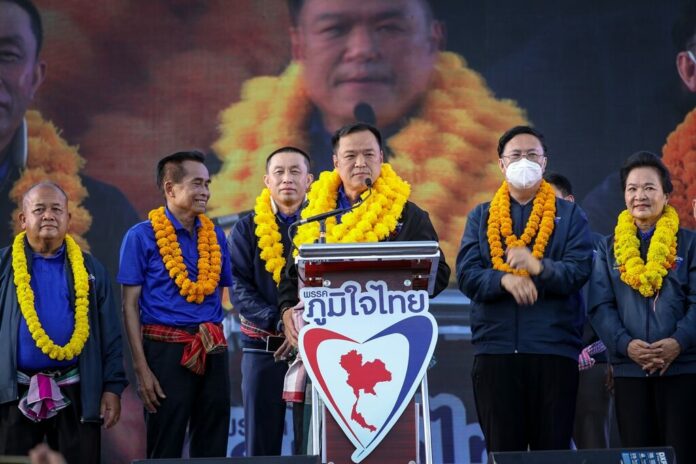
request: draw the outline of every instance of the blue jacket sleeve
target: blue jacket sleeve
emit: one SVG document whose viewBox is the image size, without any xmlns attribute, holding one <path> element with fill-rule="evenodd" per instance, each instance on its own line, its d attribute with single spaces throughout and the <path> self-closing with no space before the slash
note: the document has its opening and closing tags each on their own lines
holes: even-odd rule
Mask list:
<svg viewBox="0 0 696 464">
<path fill-rule="evenodd" d="M 277 306 L 268 302 L 275 300 L 275 295 L 271 298 L 264 298 L 256 282 L 254 265 L 257 248 L 256 242 L 253 232 L 253 221 L 250 216 L 237 223 L 228 236 L 227 243 L 231 261 L 232 283 L 230 298 L 233 305 L 240 315 L 257 326 L 265 330 L 269 330 L 274 328 L 279 315 Z"/>
<path fill-rule="evenodd" d="M 456 264 L 458 286 L 461 291 L 472 300 L 478 302 L 489 302 L 500 298 L 508 293 L 501 287 L 501 280 L 504 274 L 502 271 L 495 270 L 491 267 L 490 256 L 483 257 L 482 244 L 487 244 L 487 228 L 485 219 L 488 209 L 485 205 L 479 205 L 469 215 L 458 253 Z"/>
<path fill-rule="evenodd" d="M 102 372 L 103 392 L 110 392 L 120 396 L 128 383 L 125 373 L 123 362 L 121 331 L 121 323 L 116 309 L 110 281 L 107 273 L 101 264 L 95 262 L 95 271 L 97 284 L 96 293 L 96 299 L 100 315 L 99 320 L 101 340 L 101 349 L 103 368 Z"/>
<path fill-rule="evenodd" d="M 696 256 L 695 243 L 693 240 L 688 242 L 690 246 L 688 252 L 684 254 L 688 266 L 688 280 L 687 307 L 685 316 L 677 322 L 677 327 L 672 336 L 679 343 L 682 353 L 695 345 L 696 345 Z"/>
<path fill-rule="evenodd" d="M 627 357 L 627 347 L 633 337 L 629 334 L 620 317 L 617 306 L 615 293 L 612 284 L 610 272 L 610 260 L 608 244 L 614 241 L 607 238 L 599 247 L 594 263 L 590 280 L 588 309 L 588 315 L 593 328 L 605 345 L 611 357 L 616 357 L 616 353 Z"/>
<path fill-rule="evenodd" d="M 547 257 L 542 259 L 543 271 L 533 279 L 538 289 L 550 293 L 561 295 L 569 295 L 579 291 L 589 278 L 592 268 L 593 246 L 590 232 L 586 216 L 577 205 L 573 205 L 570 216 L 570 222 L 562 257 L 559 261 Z"/>
</svg>

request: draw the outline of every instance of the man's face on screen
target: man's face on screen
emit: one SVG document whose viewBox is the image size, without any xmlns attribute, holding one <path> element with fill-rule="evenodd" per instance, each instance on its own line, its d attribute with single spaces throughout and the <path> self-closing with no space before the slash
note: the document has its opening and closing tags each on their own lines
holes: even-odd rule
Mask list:
<svg viewBox="0 0 696 464">
<path fill-rule="evenodd" d="M 304 64 L 304 78 L 308 95 L 321 112 L 326 129 L 332 131 L 347 123 L 353 122 L 355 105 L 362 102 L 370 104 L 375 112 L 378 126 L 386 126 L 399 120 L 415 105 L 427 90 L 442 36 L 441 25 L 431 19 L 422 0 L 306 0 L 299 16 L 297 27 L 291 30 L 294 58 Z"/>
<path fill-rule="evenodd" d="M 44 66 L 36 57 L 36 41 L 31 29 L 29 15 L 22 9 L 14 4 L 0 0 L 0 152 L 4 148 L 3 143 L 8 143 L 11 137 L 21 122 L 24 114 L 43 78 Z"/>
</svg>

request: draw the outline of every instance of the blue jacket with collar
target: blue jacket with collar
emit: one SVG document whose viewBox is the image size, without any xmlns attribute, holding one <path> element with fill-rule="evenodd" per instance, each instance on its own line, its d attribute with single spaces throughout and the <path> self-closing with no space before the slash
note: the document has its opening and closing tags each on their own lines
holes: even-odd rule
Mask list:
<svg viewBox="0 0 696 464">
<path fill-rule="evenodd" d="M 645 297 L 619 279 L 620 273 L 614 257 L 613 249 L 614 235 L 605 238 L 600 247 L 592 272 L 589 295 L 589 317 L 595 330 L 605 344 L 617 377 L 646 377 L 646 372 L 628 357 L 627 349 L 631 340 L 638 339 L 651 343 L 670 337 L 676 339 L 682 351 L 663 375 L 696 374 L 696 233 L 680 228 L 677 235 L 677 260 L 665 277 L 659 293 L 652 297 Z"/>
<path fill-rule="evenodd" d="M 543 272 L 532 278 L 538 291 L 538 300 L 530 306 L 519 306 L 511 295 L 502 287 L 501 282 L 504 272 L 493 269 L 487 235 L 487 225 L 490 203 L 479 204 L 469 215 L 457 259 L 457 276 L 459 289 L 471 299 L 471 312 L 472 342 L 475 348 L 475 354 L 508 354 L 516 353 L 560 355 L 576 360 L 582 347 L 582 333 L 584 318 L 584 309 L 580 292 L 590 273 L 592 261 L 592 243 L 586 217 L 578 205 L 557 198 L 555 227 L 545 251 L 543 261 Z M 532 209 L 532 202 L 522 205 L 511 199 L 511 216 L 513 223 L 513 232 L 519 237 L 522 233 Z"/>
<path fill-rule="evenodd" d="M 227 243 L 230 256 L 233 284 L 230 290 L 230 298 L 233 305 L 240 315 L 256 326 L 267 331 L 275 331 L 280 316 L 278 308 L 278 288 L 271 275 L 265 268 L 265 261 L 261 260 L 258 239 L 255 234 L 254 213 L 250 213 L 237 222 L 228 236 Z M 290 243 L 287 233 L 288 225 L 276 219 L 282 239 L 283 252 L 286 256 Z M 242 333 L 242 341 L 244 346 L 254 348 L 265 348 L 265 343 L 259 339 L 253 339 Z"/>
</svg>

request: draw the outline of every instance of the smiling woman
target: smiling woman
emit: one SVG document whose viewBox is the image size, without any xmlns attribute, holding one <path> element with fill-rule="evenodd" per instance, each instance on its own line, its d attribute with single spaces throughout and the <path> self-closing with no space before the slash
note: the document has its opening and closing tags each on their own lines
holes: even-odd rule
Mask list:
<svg viewBox="0 0 696 464">
<path fill-rule="evenodd" d="M 617 416 L 622 444 L 626 446 L 674 446 L 678 462 L 696 462 L 696 447 L 685 425 L 696 412 L 696 400 L 691 393 L 696 386 L 696 308 L 694 304 L 696 271 L 696 235 L 691 231 L 679 228 L 679 219 L 675 209 L 667 204 L 672 188 L 670 173 L 658 156 L 648 152 L 638 152 L 628 159 L 620 173 L 626 208 L 619 216 L 614 235 L 604 240 L 595 259 L 590 286 L 589 313 L 593 327 L 607 347 L 613 366 Z"/>
</svg>

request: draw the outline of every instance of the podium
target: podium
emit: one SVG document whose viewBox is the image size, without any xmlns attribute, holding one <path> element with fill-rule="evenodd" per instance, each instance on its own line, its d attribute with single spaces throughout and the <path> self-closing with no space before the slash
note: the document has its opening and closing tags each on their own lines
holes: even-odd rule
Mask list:
<svg viewBox="0 0 696 464">
<path fill-rule="evenodd" d="M 427 376 L 426 371 L 437 343 L 437 323 L 428 310 L 430 297 L 434 291 L 440 253 L 437 242 L 382 242 L 372 243 L 302 245 L 296 258 L 301 299 L 304 303 L 302 318 L 306 324 L 300 331 L 299 342 L 300 354 L 312 385 L 312 433 L 313 454 L 321 454 L 323 463 L 361 462 L 387 464 L 420 462 L 419 418 L 422 413 L 424 425 L 425 463 L 432 463 Z M 416 390 L 420 387 L 421 398 L 420 409 L 415 402 Z"/>
</svg>

